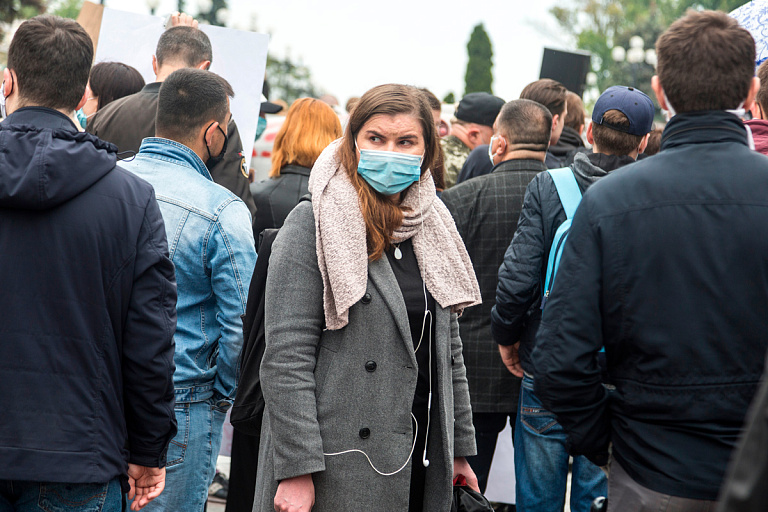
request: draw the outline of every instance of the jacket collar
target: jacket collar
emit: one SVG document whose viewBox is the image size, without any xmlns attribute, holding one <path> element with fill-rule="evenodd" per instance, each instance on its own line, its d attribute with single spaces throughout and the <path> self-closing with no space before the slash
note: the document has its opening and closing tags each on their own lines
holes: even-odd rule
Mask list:
<svg viewBox="0 0 768 512">
<path fill-rule="evenodd" d="M 305 176 L 309 176 L 311 169 L 294 164 L 288 164 L 281 169 L 280 172 L 281 175 L 286 174 L 296 174 Z"/>
<path fill-rule="evenodd" d="M 160 160 L 164 160 L 176 163 L 193 169 L 208 180 L 213 181 L 210 173 L 204 163 L 196 153 L 186 146 L 178 142 L 163 138 L 155 137 L 148 137 L 143 140 L 139 151 L 139 155 Z"/>
<path fill-rule="evenodd" d="M 497 172 L 518 171 L 522 170 L 529 171 L 544 171 L 548 169 L 545 163 L 541 161 L 532 159 L 514 159 L 500 162 L 494 166 L 491 172 Z"/>
<path fill-rule="evenodd" d="M 163 82 L 154 82 L 152 83 L 146 84 L 139 92 L 141 93 L 158 94 L 161 86 Z"/>
<path fill-rule="evenodd" d="M 716 110 L 718 111 L 700 111 L 677 114 L 668 123 L 662 134 L 661 150 L 688 144 L 696 144 L 720 142 L 730 142 L 748 145 L 747 131 L 742 121 L 735 115 L 728 112 Z"/>
<path fill-rule="evenodd" d="M 66 130 L 72 132 L 79 132 L 70 118 L 58 111 L 44 107 L 32 106 L 30 107 L 23 107 L 15 111 L 4 120 L 2 124 L 24 125 L 31 126 L 42 129 L 61 130 Z"/>
</svg>

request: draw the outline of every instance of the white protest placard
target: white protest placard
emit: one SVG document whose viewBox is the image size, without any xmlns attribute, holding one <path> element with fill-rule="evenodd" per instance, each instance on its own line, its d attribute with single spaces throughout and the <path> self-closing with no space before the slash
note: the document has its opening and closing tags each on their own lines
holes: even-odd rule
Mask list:
<svg viewBox="0 0 768 512">
<path fill-rule="evenodd" d="M 253 143 L 256 131 L 266 64 L 269 39 L 269 35 L 202 24 L 198 27 L 209 37 L 214 52 L 210 70 L 224 77 L 233 87 L 235 96 L 231 103 L 231 110 L 241 137 L 246 163 L 250 167 Z M 127 12 L 105 8 L 102 18 L 95 63 L 109 61 L 121 62 L 134 67 L 141 73 L 147 84 L 156 81 L 152 66 L 152 60 L 158 41 L 164 30 L 162 17 Z"/>
</svg>

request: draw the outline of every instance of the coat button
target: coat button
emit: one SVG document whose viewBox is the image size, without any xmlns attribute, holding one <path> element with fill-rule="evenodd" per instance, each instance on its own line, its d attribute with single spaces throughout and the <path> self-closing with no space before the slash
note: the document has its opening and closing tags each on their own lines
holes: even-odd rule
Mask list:
<svg viewBox="0 0 768 512">
<path fill-rule="evenodd" d="M 361 300 L 362 303 L 364 304 L 368 304 L 371 302 L 372 298 L 370 293 L 365 293 Z"/>
<path fill-rule="evenodd" d="M 377 367 L 377 363 L 374 361 L 369 361 L 365 363 L 365 367 L 366 371 L 370 372 L 374 372 L 375 371 Z"/>
<path fill-rule="evenodd" d="M 455 357 L 453 356 L 451 356 L 451 365 L 454 366 L 455 364 Z"/>
<path fill-rule="evenodd" d="M 366 439 L 370 437 L 370 429 L 368 428 L 361 428 L 359 431 L 359 435 L 361 439 Z"/>
</svg>

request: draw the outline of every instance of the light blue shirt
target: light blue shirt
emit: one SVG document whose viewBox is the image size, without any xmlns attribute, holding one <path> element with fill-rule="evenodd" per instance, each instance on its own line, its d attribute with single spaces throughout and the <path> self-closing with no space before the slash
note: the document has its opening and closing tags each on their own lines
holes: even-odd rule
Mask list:
<svg viewBox="0 0 768 512">
<path fill-rule="evenodd" d="M 178 294 L 174 383 L 176 390 L 176 401 L 180 403 L 202 401 L 214 396 L 215 401 L 233 401 L 236 391 L 239 357 L 243 341 L 241 316 L 245 313 L 248 290 L 256 259 L 250 214 L 245 204 L 234 194 L 214 182 L 203 161 L 188 147 L 167 139 L 152 137 L 143 140 L 139 153 L 133 160 L 118 164 L 153 185 L 165 225 L 171 259 L 175 266 Z"/>
</svg>

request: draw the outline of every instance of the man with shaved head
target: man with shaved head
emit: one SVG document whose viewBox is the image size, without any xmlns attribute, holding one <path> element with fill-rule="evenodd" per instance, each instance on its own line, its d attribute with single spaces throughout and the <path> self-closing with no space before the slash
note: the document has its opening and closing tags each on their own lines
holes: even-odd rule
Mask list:
<svg viewBox="0 0 768 512">
<path fill-rule="evenodd" d="M 505 427 L 508 417 L 514 422 L 520 380 L 506 371 L 492 340 L 490 320 L 490 310 L 494 302 L 498 270 L 509 242 L 515 231 L 523 202 L 526 186 L 537 174 L 546 169 L 544 161 L 551 133 L 552 116 L 544 106 L 529 100 L 515 100 L 503 105 L 495 121 L 490 143 L 491 155 L 485 154 L 495 164 L 492 173 L 454 186 L 443 193 L 442 198 L 452 214 L 472 260 L 483 298 L 482 304 L 466 310 L 459 320 L 471 397 L 478 452 L 478 456 L 467 458 L 477 475 L 481 490 L 485 489 L 498 434 Z"/>
</svg>

